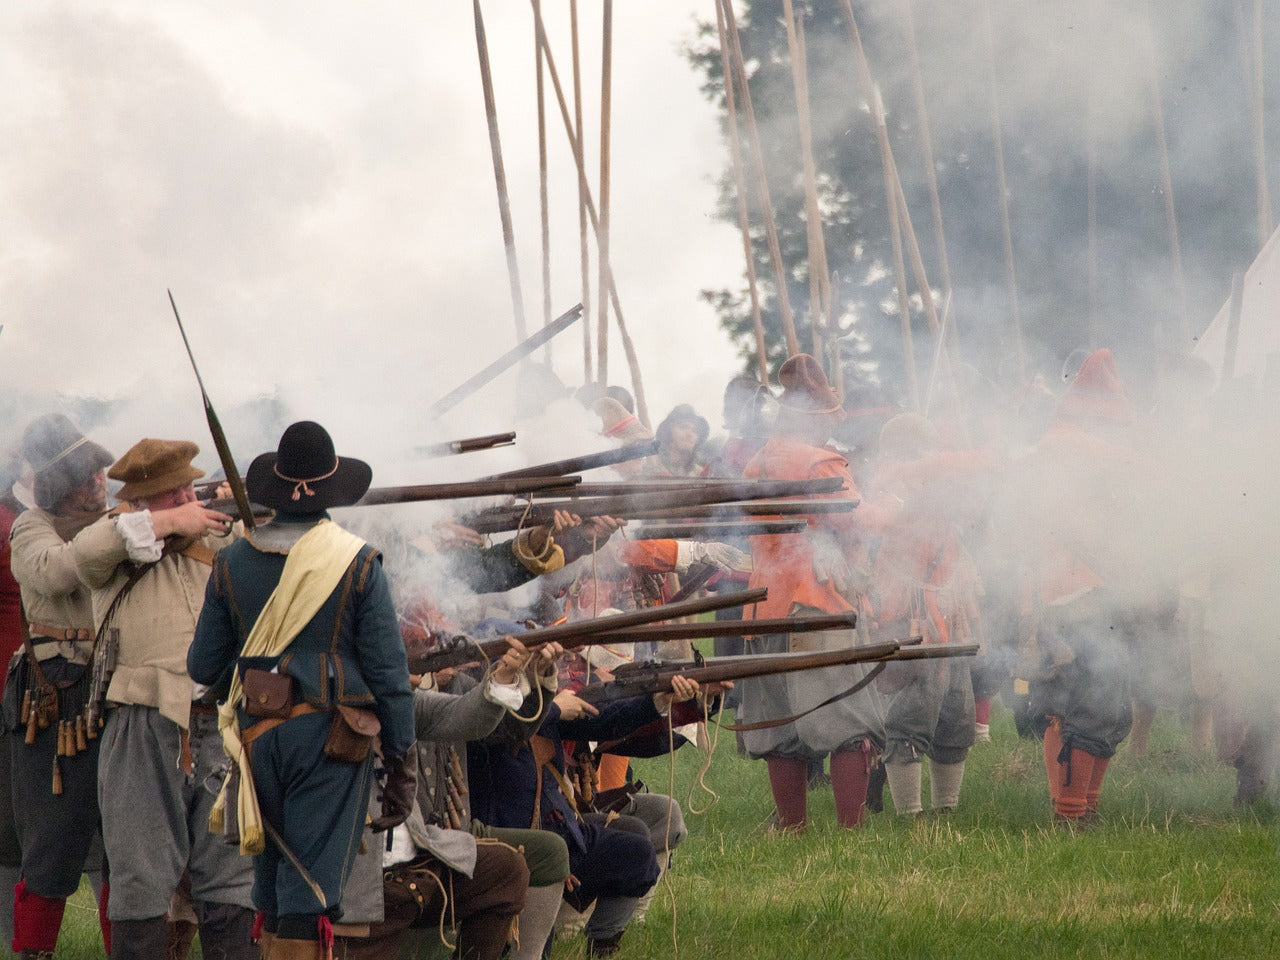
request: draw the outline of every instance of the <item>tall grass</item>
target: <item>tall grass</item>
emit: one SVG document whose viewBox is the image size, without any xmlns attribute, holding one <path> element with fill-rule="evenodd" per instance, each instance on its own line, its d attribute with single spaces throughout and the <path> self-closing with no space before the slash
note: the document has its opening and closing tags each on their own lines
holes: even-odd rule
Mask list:
<svg viewBox="0 0 1280 960">
<path fill-rule="evenodd" d="M 810 829 L 802 836 L 771 834 L 765 826 L 773 810 L 763 764 L 737 757 L 731 734 L 722 734 L 706 780 L 719 799 L 693 789 L 702 757 L 688 746 L 673 759 L 636 762 L 637 775 L 655 792 L 665 793 L 674 779 L 674 794 L 685 807 L 690 833 L 644 923 L 626 931 L 620 959 L 681 957 L 690 960 L 924 960 L 1035 960 L 1280 958 L 1280 891 L 1273 809 L 1233 809 L 1234 771 L 1188 753 L 1176 721 L 1158 723 L 1149 757 L 1133 761 L 1123 751 L 1111 764 L 1100 808 L 1106 822 L 1091 831 L 1069 832 L 1052 826 L 1039 743 L 1018 739 L 1008 714 L 996 711 L 991 741 L 971 751 L 959 812 L 909 821 L 894 817 L 886 790 L 886 812 L 870 816 L 864 830 L 838 830 L 829 787 L 810 793 Z M 101 957 L 91 901 L 83 892 L 72 902 L 59 958 Z M 556 942 L 553 960 L 571 960 L 586 953 L 581 937 Z"/>
</svg>

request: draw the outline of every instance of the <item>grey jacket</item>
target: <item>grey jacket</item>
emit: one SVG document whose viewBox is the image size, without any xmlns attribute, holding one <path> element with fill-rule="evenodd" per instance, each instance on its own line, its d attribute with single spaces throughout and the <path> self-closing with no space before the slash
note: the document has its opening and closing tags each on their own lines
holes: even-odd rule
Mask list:
<svg viewBox="0 0 1280 960">
<path fill-rule="evenodd" d="M 476 686 L 463 695 L 418 690 L 414 692 L 415 731 L 419 741 L 417 750 L 410 750 L 409 762 L 416 765 L 420 749 L 432 747 L 427 741 L 465 741 L 486 736 L 496 728 L 504 713 L 504 708 L 487 699 L 487 682 Z M 357 856 L 343 895 L 343 923 L 358 924 L 380 922 L 383 918 L 382 879 L 382 860 L 387 838 L 385 833 L 375 834 L 366 827 L 361 853 Z M 426 822 L 420 805 L 425 797 L 423 779 L 419 774 L 419 799 L 404 825 L 419 852 L 433 856 L 449 867 L 467 876 L 474 871 L 476 859 L 476 840 L 470 832 L 443 828 Z M 370 817 L 379 816 L 381 809 L 378 788 L 375 784 L 370 804 Z"/>
</svg>

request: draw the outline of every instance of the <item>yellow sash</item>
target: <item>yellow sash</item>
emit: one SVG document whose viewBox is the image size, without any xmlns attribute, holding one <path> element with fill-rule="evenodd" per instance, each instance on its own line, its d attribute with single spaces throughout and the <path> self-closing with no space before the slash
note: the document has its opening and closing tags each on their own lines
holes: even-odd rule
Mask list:
<svg viewBox="0 0 1280 960">
<path fill-rule="evenodd" d="M 313 618 L 336 587 L 365 542 L 328 520 L 323 520 L 299 539 L 289 551 L 280 580 L 253 627 L 240 654 L 244 657 L 279 656 Z M 237 665 L 233 674 L 227 698 L 219 706 L 219 728 L 226 754 L 240 769 L 237 805 L 240 833 L 240 854 L 253 856 L 264 849 L 265 838 L 248 755 L 241 741 L 237 711 L 242 695 L 242 684 Z M 224 823 L 227 785 L 226 780 L 209 817 L 210 832 L 222 833 Z"/>
</svg>

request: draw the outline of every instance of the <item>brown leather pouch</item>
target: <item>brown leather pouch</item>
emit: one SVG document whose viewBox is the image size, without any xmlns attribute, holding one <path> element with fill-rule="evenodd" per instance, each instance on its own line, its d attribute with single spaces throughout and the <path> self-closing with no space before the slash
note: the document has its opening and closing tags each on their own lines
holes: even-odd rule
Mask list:
<svg viewBox="0 0 1280 960">
<path fill-rule="evenodd" d="M 245 669 L 243 677 L 244 703 L 246 712 L 252 717 L 287 719 L 293 706 L 293 678 L 288 675 L 254 668 Z"/>
<path fill-rule="evenodd" d="M 336 705 L 329 733 L 323 748 L 325 755 L 336 761 L 352 763 L 362 763 L 369 754 L 374 738 L 380 733 L 380 722 L 372 711 L 345 705 Z"/>
</svg>

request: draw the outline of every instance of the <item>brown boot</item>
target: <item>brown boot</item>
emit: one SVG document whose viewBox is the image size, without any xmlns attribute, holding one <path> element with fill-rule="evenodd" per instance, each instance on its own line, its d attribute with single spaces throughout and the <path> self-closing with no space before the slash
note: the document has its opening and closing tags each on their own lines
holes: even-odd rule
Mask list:
<svg viewBox="0 0 1280 960">
<path fill-rule="evenodd" d="M 198 929 L 196 924 L 185 920 L 178 920 L 168 922 L 167 937 L 167 952 L 168 960 L 187 960 Z"/>
</svg>

